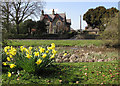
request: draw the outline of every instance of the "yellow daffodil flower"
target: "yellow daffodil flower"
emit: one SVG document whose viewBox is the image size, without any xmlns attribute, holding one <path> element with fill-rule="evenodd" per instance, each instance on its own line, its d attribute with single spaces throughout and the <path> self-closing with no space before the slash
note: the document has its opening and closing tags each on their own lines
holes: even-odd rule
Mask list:
<svg viewBox="0 0 120 86">
<path fill-rule="evenodd" d="M 35 57 L 36 56 L 39 56 L 39 52 L 34 52 Z"/>
<path fill-rule="evenodd" d="M 9 48 L 10 50 L 10 46 L 6 46 L 4 49 L 4 50 L 6 53 Z"/>
<path fill-rule="evenodd" d="M 8 57 L 7 56 L 7 61 L 11 61 L 12 60 Z"/>
<path fill-rule="evenodd" d="M 47 53 L 49 53 L 48 49 L 46 52 Z"/>
<path fill-rule="evenodd" d="M 5 62 L 3 62 L 3 65 L 6 66 L 8 64 Z"/>
<path fill-rule="evenodd" d="M 14 68 L 16 65 L 14 64 L 10 64 L 10 68 Z"/>
<path fill-rule="evenodd" d="M 10 54 L 14 56 L 16 55 L 16 51 L 11 51 Z"/>
<path fill-rule="evenodd" d="M 24 46 L 20 46 L 21 50 L 23 47 Z"/>
<path fill-rule="evenodd" d="M 23 51 L 26 51 L 26 49 L 27 48 L 23 47 Z"/>
<path fill-rule="evenodd" d="M 13 58 L 12 54 L 11 56 L 10 54 L 10 58 Z"/>
<path fill-rule="evenodd" d="M 65 52 L 63 56 L 66 56 L 68 54 L 66 53 Z"/>
<path fill-rule="evenodd" d="M 51 47 L 47 47 L 48 50 L 51 50 L 53 48 Z"/>
<path fill-rule="evenodd" d="M 56 54 L 57 52 L 54 48 L 52 51 L 53 54 Z"/>
<path fill-rule="evenodd" d="M 32 49 L 32 47 L 29 47 L 30 52 Z"/>
<path fill-rule="evenodd" d="M 53 49 L 55 48 L 55 44 L 53 42 L 51 45 L 52 50 Z"/>
<path fill-rule="evenodd" d="M 54 53 L 50 58 L 51 58 L 51 59 L 55 57 Z"/>
<path fill-rule="evenodd" d="M 45 49 L 41 47 L 40 49 L 40 53 L 42 53 L 46 50 Z"/>
<path fill-rule="evenodd" d="M 30 54 L 29 50 L 27 49 L 25 49 L 26 52 Z"/>
<path fill-rule="evenodd" d="M 42 47 L 39 46 L 38 48 L 40 49 Z"/>
<path fill-rule="evenodd" d="M 9 52 L 6 52 L 6 55 L 9 55 Z"/>
<path fill-rule="evenodd" d="M 12 73 L 8 72 L 8 77 L 11 77 L 11 74 Z"/>
<path fill-rule="evenodd" d="M 47 55 L 48 54 L 43 54 L 42 58 L 43 57 L 44 59 Z"/>
<path fill-rule="evenodd" d="M 33 57 L 29 54 L 26 54 L 27 59 L 28 58 L 29 58 Z"/>
<path fill-rule="evenodd" d="M 13 47 L 13 46 L 10 47 L 12 51 Z"/>
<path fill-rule="evenodd" d="M 41 59 L 37 59 L 39 60 L 35 63 L 38 65 L 43 61 Z"/>
<path fill-rule="evenodd" d="M 7 50 L 8 49 L 4 48 L 4 52 L 7 52 Z"/>
</svg>

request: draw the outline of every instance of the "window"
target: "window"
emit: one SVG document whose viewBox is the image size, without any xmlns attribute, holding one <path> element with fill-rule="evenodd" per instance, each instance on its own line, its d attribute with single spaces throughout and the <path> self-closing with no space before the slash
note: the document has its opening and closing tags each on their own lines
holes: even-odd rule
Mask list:
<svg viewBox="0 0 120 86">
<path fill-rule="evenodd" d="M 61 22 L 58 22 L 57 25 L 60 26 L 61 24 Z"/>
<path fill-rule="evenodd" d="M 55 26 L 57 25 L 53 22 L 52 25 Z"/>
<path fill-rule="evenodd" d="M 49 20 L 48 22 L 47 20 L 46 25 L 49 26 L 50 24 Z"/>
</svg>

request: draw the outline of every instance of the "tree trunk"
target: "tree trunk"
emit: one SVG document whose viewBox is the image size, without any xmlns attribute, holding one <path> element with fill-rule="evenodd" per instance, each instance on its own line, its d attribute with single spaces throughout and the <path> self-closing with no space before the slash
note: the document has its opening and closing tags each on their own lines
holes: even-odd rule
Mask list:
<svg viewBox="0 0 120 86">
<path fill-rule="evenodd" d="M 9 25 L 10 27 L 9 23 L 10 25 L 9 20 L 9 15 L 7 15 L 7 23 L 6 28 L 9 34 L 10 30 L 10 28 Z"/>
<path fill-rule="evenodd" d="M 19 34 L 19 24 L 15 24 L 17 25 L 16 30 L 17 28 L 17 34 Z"/>
</svg>

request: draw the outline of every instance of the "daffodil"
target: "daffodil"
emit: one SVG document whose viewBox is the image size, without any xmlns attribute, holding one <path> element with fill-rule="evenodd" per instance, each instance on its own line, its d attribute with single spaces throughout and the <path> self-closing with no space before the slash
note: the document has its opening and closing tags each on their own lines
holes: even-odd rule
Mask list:
<svg viewBox="0 0 120 86">
<path fill-rule="evenodd" d="M 20 46 L 20 50 L 23 52 L 24 51 L 24 47 L 22 46 Z"/>
<path fill-rule="evenodd" d="M 32 49 L 32 47 L 29 47 L 30 52 Z"/>
<path fill-rule="evenodd" d="M 6 66 L 8 64 L 5 62 L 3 62 L 3 65 Z"/>
<path fill-rule="evenodd" d="M 17 65 L 13 64 L 9 64 L 10 66 L 10 68 L 13 68 Z"/>
<path fill-rule="evenodd" d="M 10 51 L 10 54 L 14 56 L 15 54 L 16 56 L 16 51 Z"/>
<path fill-rule="evenodd" d="M 8 57 L 7 56 L 7 61 L 11 61 L 12 60 Z"/>
<path fill-rule="evenodd" d="M 11 77 L 11 74 L 12 73 L 8 72 L 8 77 Z"/>
<path fill-rule="evenodd" d="M 51 45 L 52 50 L 53 49 L 55 48 L 55 44 L 53 42 Z"/>
<path fill-rule="evenodd" d="M 63 56 L 66 56 L 68 54 L 66 53 L 65 52 Z"/>
<path fill-rule="evenodd" d="M 28 58 L 29 58 L 33 57 L 29 54 L 26 54 L 27 59 Z"/>
<path fill-rule="evenodd" d="M 48 50 L 51 50 L 53 48 L 51 47 L 47 47 Z"/>
<path fill-rule="evenodd" d="M 52 51 L 53 54 L 56 54 L 57 52 L 54 48 Z"/>
<path fill-rule="evenodd" d="M 51 58 L 51 59 L 55 57 L 54 53 L 50 58 Z"/>
<path fill-rule="evenodd" d="M 41 59 L 37 59 L 39 60 L 35 63 L 38 65 L 43 61 Z"/>
<path fill-rule="evenodd" d="M 27 49 L 25 49 L 26 52 L 30 54 L 29 50 Z"/>
<path fill-rule="evenodd" d="M 23 47 L 24 46 L 20 46 L 21 50 Z"/>
<path fill-rule="evenodd" d="M 7 50 L 8 49 L 4 48 L 4 52 L 7 52 Z"/>
<path fill-rule="evenodd" d="M 9 55 L 11 53 L 7 52 L 6 51 L 6 55 Z"/>
<path fill-rule="evenodd" d="M 35 57 L 36 56 L 39 56 L 39 52 L 34 52 Z"/>
<path fill-rule="evenodd" d="M 42 58 L 43 57 L 44 59 L 47 55 L 48 54 L 43 54 Z"/>
<path fill-rule="evenodd" d="M 49 53 L 48 49 L 46 52 L 47 53 Z"/>
<path fill-rule="evenodd" d="M 23 47 L 23 51 L 26 51 L 26 49 L 27 48 Z"/>
<path fill-rule="evenodd" d="M 10 49 L 10 46 L 6 46 L 4 49 L 5 52 L 9 51 L 7 50 Z"/>
<path fill-rule="evenodd" d="M 40 49 L 40 53 L 42 53 L 46 50 L 45 49 L 41 47 Z"/>
<path fill-rule="evenodd" d="M 10 47 L 12 51 L 13 47 L 13 46 Z"/>
<path fill-rule="evenodd" d="M 11 56 L 10 54 L 10 58 L 13 58 L 12 54 Z"/>
<path fill-rule="evenodd" d="M 9 50 L 9 54 L 14 55 L 12 56 L 16 55 L 16 49 L 12 47 L 11 46 L 11 50 Z"/>
<path fill-rule="evenodd" d="M 38 48 L 40 49 L 42 47 L 39 46 Z"/>
</svg>

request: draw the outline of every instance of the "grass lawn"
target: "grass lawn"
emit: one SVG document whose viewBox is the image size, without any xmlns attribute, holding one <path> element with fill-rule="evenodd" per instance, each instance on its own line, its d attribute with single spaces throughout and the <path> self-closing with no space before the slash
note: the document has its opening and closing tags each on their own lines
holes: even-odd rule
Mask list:
<svg viewBox="0 0 120 86">
<path fill-rule="evenodd" d="M 2 82 L 3 86 L 10 86 L 6 83 L 13 84 L 19 84 L 21 86 L 21 84 L 29 84 L 29 86 L 34 86 L 30 84 L 119 84 L 119 77 L 120 67 L 118 67 L 118 62 L 116 61 L 112 61 L 110 62 L 89 62 L 71 63 L 53 63 L 54 66 L 48 67 L 50 68 L 45 68 L 45 70 L 41 70 L 39 75 L 30 74 L 26 72 L 23 70 L 21 70 L 19 74 L 15 73 L 14 72 L 10 78 L 9 78 L 7 74 L 8 71 L 2 73 Z M 57 47 L 59 52 L 63 52 L 63 50 L 65 50 L 70 52 L 74 54 L 76 52 L 70 48 L 74 48 L 74 46 L 85 46 L 93 45 L 98 46 L 102 46 L 103 42 L 102 40 L 10 40 L 7 45 L 12 46 L 22 46 L 20 45 L 29 46 L 47 46 L 51 44 L 51 43 L 55 43 L 56 46 L 60 46 L 61 47 Z M 112 51 L 113 52 L 109 51 L 105 53 L 109 53 L 104 55 L 103 56 L 111 57 L 117 57 L 117 53 Z M 93 56 L 99 57 L 96 53 L 94 53 L 95 55 Z M 82 52 L 80 51 L 81 47 L 80 48 L 80 50 L 78 47 L 79 54 L 80 53 Z M 92 51 L 98 48 L 93 48 L 93 50 L 91 49 Z M 86 48 L 89 52 L 88 48 L 84 47 L 85 50 Z M 73 46 L 71 47 L 66 47 L 64 46 Z M 11 85 L 14 86 L 18 86 L 18 85 Z M 72 51 L 68 51 L 70 50 L 72 50 Z M 102 53 L 101 55 L 102 57 Z M 64 49 L 65 48 L 67 49 Z M 3 68 L 4 70 L 4 67 Z"/>
<path fill-rule="evenodd" d="M 53 64 L 57 67 L 52 67 L 49 69 L 40 72 L 40 75 L 36 75 L 25 73 L 24 71 L 20 71 L 20 73 L 19 75 L 15 74 L 12 75 L 12 77 L 10 77 L 10 84 L 120 84 L 118 83 L 119 78 L 118 77 L 119 73 L 118 69 L 120 69 L 120 67 L 118 67 L 118 62 L 93 62 L 89 63 L 87 62 L 84 62 L 80 63 L 55 63 Z M 9 80 L 6 73 L 3 73 L 2 78 L 2 82 L 3 84 L 7 84 Z"/>
<path fill-rule="evenodd" d="M 51 45 L 49 44 L 54 43 L 58 46 L 76 46 L 74 45 L 79 46 L 85 46 L 92 45 L 99 46 L 103 44 L 103 41 L 101 40 L 10 40 L 10 42 L 8 42 L 8 45 L 13 46 L 19 46 L 23 45 L 28 46 L 39 46 L 44 45 L 42 46 Z"/>
</svg>

